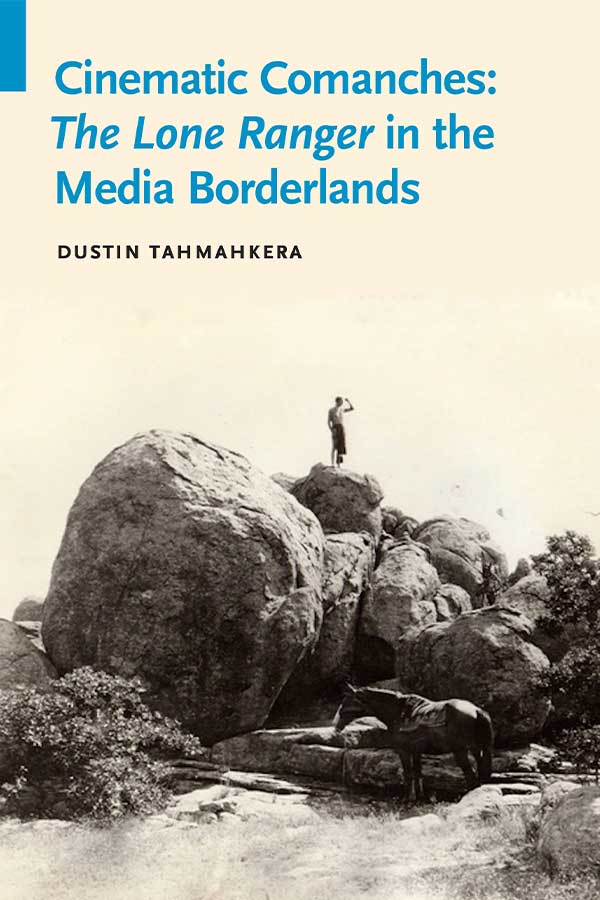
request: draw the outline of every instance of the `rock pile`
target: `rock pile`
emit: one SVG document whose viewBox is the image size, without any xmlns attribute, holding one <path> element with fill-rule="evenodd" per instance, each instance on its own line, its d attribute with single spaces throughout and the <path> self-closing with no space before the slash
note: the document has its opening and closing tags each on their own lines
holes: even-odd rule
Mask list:
<svg viewBox="0 0 600 900">
<path fill-rule="evenodd" d="M 510 608 L 527 606 L 533 575 L 518 580 L 502 598 L 507 609 L 471 609 L 482 604 L 485 559 L 492 559 L 502 578 L 508 574 L 506 559 L 482 526 L 468 520 L 443 516 L 421 523 L 395 506 L 382 507 L 383 492 L 375 477 L 319 464 L 300 480 L 281 473 L 270 479 L 240 455 L 185 433 L 153 431 L 135 437 L 102 459 L 82 487 L 71 509 L 43 609 L 42 634 L 48 657 L 32 657 L 44 671 L 63 673 L 85 664 L 145 681 L 148 702 L 178 719 L 208 744 L 263 727 L 273 707 L 293 710 L 309 698 L 338 697 L 344 682 L 399 677 L 402 687 L 439 699 L 462 695 L 491 711 L 500 744 L 526 741 L 539 735 L 547 713 L 547 700 L 533 690 L 535 680 L 548 664 L 529 616 L 538 616 L 531 604 L 520 614 Z"/>
</svg>

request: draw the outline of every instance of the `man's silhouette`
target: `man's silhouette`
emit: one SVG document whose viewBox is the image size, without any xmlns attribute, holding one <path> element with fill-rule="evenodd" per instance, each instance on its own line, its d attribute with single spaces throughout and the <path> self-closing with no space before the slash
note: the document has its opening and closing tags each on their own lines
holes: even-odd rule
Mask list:
<svg viewBox="0 0 600 900">
<path fill-rule="evenodd" d="M 337 396 L 335 399 L 335 404 L 328 412 L 328 426 L 330 430 L 332 439 L 331 464 L 338 467 L 342 464 L 343 459 L 347 452 L 346 445 L 345 431 L 343 421 L 345 412 L 353 411 L 354 407 L 348 399 Z M 344 399 L 347 405 L 344 408 Z"/>
</svg>

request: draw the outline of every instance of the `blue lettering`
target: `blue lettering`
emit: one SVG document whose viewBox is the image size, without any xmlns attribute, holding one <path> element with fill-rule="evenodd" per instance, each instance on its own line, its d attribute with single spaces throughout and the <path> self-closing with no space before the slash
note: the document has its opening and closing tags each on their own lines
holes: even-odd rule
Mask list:
<svg viewBox="0 0 600 900">
<path fill-rule="evenodd" d="M 81 194 L 84 194 L 84 203 L 89 204 L 91 201 L 91 170 L 83 171 L 75 190 L 72 189 L 66 171 L 57 171 L 57 202 L 60 206 L 64 203 L 65 193 L 67 201 L 73 204 L 78 202 Z"/>
<path fill-rule="evenodd" d="M 261 73 L 261 85 L 265 91 L 272 94 L 279 95 L 287 93 L 287 88 L 277 88 L 271 85 L 269 78 L 272 70 L 277 69 L 288 69 L 288 64 L 283 61 L 271 61 L 262 68 Z"/>
<path fill-rule="evenodd" d="M 57 86 L 61 92 L 71 95 L 75 95 L 83 93 L 81 87 L 77 88 L 71 88 L 66 85 L 63 77 L 67 70 L 72 68 L 79 69 L 83 68 L 81 62 L 71 60 L 63 63 L 57 69 L 55 78 Z"/>
<path fill-rule="evenodd" d="M 190 204 L 204 204 L 211 203 L 214 198 L 214 191 L 210 186 L 213 181 L 213 177 L 211 173 L 207 171 L 202 171 L 196 170 L 190 172 Z"/>
</svg>

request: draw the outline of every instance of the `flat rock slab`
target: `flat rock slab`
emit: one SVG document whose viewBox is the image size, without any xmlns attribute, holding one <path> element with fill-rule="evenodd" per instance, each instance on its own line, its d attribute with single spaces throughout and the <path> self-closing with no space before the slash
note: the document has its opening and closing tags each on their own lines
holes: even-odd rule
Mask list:
<svg viewBox="0 0 600 900">
<path fill-rule="evenodd" d="M 213 746 L 209 761 L 219 768 L 301 777 L 329 783 L 368 788 L 397 790 L 403 788 L 402 767 L 397 753 L 384 744 L 389 740 L 385 728 L 364 724 L 349 735 L 349 746 L 340 746 L 342 739 L 329 728 L 262 730 L 221 741 Z M 519 772 L 519 759 L 523 758 L 530 762 L 529 747 L 520 750 L 502 751 L 495 755 L 493 762 L 494 778 L 500 793 L 536 793 L 544 779 L 540 773 Z M 465 788 L 462 774 L 451 756 L 423 757 L 423 773 L 427 786 L 432 791 L 455 796 L 464 793 Z"/>
<path fill-rule="evenodd" d="M 509 782 L 505 783 L 499 782 L 494 782 L 501 790 L 503 795 L 530 795 L 534 794 L 539 795 L 541 792 L 541 787 L 537 785 L 529 783 Z"/>
<path fill-rule="evenodd" d="M 259 790 L 248 790 L 242 787 L 216 785 L 195 790 L 180 797 L 164 812 L 166 816 L 175 820 L 201 824 L 222 820 L 230 820 L 235 817 L 244 820 L 259 818 L 277 819 L 286 824 L 308 824 L 319 819 L 318 814 L 306 804 L 306 794 L 298 790 L 294 793 L 275 795 Z"/>
</svg>

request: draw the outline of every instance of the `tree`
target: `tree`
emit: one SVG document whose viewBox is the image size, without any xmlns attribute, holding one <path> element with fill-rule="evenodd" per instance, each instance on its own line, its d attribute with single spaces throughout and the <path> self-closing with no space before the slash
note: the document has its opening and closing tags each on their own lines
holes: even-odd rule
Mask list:
<svg viewBox="0 0 600 900">
<path fill-rule="evenodd" d="M 532 557 L 534 569 L 546 578 L 549 590 L 548 613 L 540 623 L 551 633 L 558 634 L 568 625 L 578 625 L 578 638 L 561 660 L 552 665 L 546 679 L 546 687 L 550 690 L 555 710 L 555 727 L 578 728 L 600 724 L 600 561 L 595 556 L 595 550 L 589 538 L 572 531 L 567 531 L 563 534 L 547 537 L 547 552 Z M 578 743 L 572 734 L 568 743 L 573 747 Z"/>
<path fill-rule="evenodd" d="M 569 530 L 561 535 L 554 535 L 547 538 L 547 552 L 532 557 L 534 569 L 546 578 L 550 593 L 548 614 L 543 624 L 550 630 L 559 631 L 568 623 L 586 623 L 591 632 L 600 630 L 600 561 L 594 555 L 594 547 L 587 536 Z"/>
</svg>

